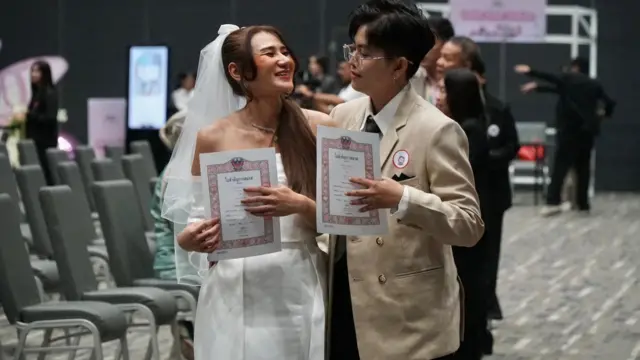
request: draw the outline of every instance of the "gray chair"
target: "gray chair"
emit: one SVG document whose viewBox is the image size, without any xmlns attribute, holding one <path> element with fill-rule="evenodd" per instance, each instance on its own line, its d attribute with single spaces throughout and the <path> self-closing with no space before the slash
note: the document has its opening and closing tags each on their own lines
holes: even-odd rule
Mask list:
<svg viewBox="0 0 640 360">
<path fill-rule="evenodd" d="M 103 360 L 102 343 L 119 339 L 125 360 L 128 360 L 127 331 L 127 320 L 124 313 L 117 307 L 103 302 L 87 301 L 78 301 L 47 303 L 41 303 L 40 297 L 34 277 L 29 265 L 29 256 L 22 244 L 19 227 L 20 219 L 19 210 L 8 194 L 0 194 L 0 227 L 3 233 L 0 243 L 0 302 L 9 322 L 16 325 L 18 340 L 14 355 L 15 359 L 23 359 L 27 353 L 42 353 L 56 351 L 74 351 L 78 349 L 92 349 L 94 359 Z M 81 329 L 91 335 L 94 343 L 89 346 L 72 345 L 61 348 L 51 347 L 53 330 L 62 329 L 66 332 L 65 340 L 70 337 L 69 329 Z M 43 345 L 35 348 L 28 347 L 26 342 L 28 334 L 35 330 L 45 330 Z"/>
<path fill-rule="evenodd" d="M 18 150 L 19 154 L 19 160 L 21 165 L 41 165 L 40 162 L 35 144 L 32 140 L 25 139 L 27 140 L 20 140 L 17 145 Z"/>
<path fill-rule="evenodd" d="M 5 143 L 6 142 L 0 141 L 0 154 L 7 156 L 8 156 L 8 151 Z"/>
<path fill-rule="evenodd" d="M 39 166 L 23 166 L 15 170 L 26 211 L 28 220 L 32 231 L 34 246 L 38 254 L 49 259 L 53 257 L 53 251 L 49 234 L 44 217 L 39 196 L 40 189 L 45 186 L 44 176 Z M 79 223 L 76 230 L 79 234 L 85 238 L 87 243 L 95 240 L 95 229 L 92 224 L 88 225 Z M 108 254 L 106 250 L 103 246 L 91 245 L 88 250 L 92 257 L 98 258 L 102 261 L 108 261 Z"/>
<path fill-rule="evenodd" d="M 51 178 L 55 184 L 60 184 L 60 178 L 58 173 L 56 170 L 59 163 L 70 160 L 69 155 L 66 151 L 55 148 L 48 148 L 46 151 L 46 155 L 48 164 L 51 171 Z"/>
<path fill-rule="evenodd" d="M 140 154 L 144 161 L 144 167 L 148 178 L 156 177 L 159 174 L 155 165 L 153 154 L 151 147 L 148 141 L 144 140 L 138 140 L 130 143 L 130 152 L 133 154 Z"/>
<path fill-rule="evenodd" d="M 126 179 L 119 159 L 117 164 L 113 159 L 104 158 L 102 159 L 94 159 L 91 163 L 91 167 L 93 175 L 95 181 L 104 181 Z M 95 195 L 94 200 L 95 202 Z"/>
<path fill-rule="evenodd" d="M 124 147 L 120 146 L 110 145 L 106 145 L 104 149 L 106 157 L 112 160 L 117 164 L 120 164 L 121 158 L 125 155 L 125 151 Z"/>
<path fill-rule="evenodd" d="M 77 163 L 72 161 L 58 163 L 56 171 L 60 180 L 60 184 L 68 185 L 79 197 L 79 201 L 83 203 L 83 207 L 92 211 L 90 205 L 90 199 L 86 196 L 87 192 L 82 177 L 80 169 Z M 91 213 L 93 220 L 98 220 L 98 217 L 97 213 Z"/>
<path fill-rule="evenodd" d="M 179 313 L 179 318 L 185 320 L 193 319 L 195 312 L 199 289 L 198 287 L 179 283 L 174 280 L 166 280 L 156 279 L 153 268 L 154 257 L 150 251 L 145 237 L 143 221 L 138 210 L 130 205 L 131 199 L 135 198 L 135 190 L 130 180 L 115 180 L 95 183 L 93 189 L 99 214 L 102 222 L 105 240 L 110 258 L 110 266 L 115 281 L 118 286 L 149 286 L 171 291 L 186 304 L 184 310 Z"/>
<path fill-rule="evenodd" d="M 148 190 L 148 184 L 149 178 L 144 166 L 144 158 L 139 154 L 130 154 L 122 157 L 122 165 L 125 175 L 132 183 L 135 189 L 138 204 L 145 226 L 145 231 L 154 231 L 154 223 L 150 212 L 151 194 Z"/>
<path fill-rule="evenodd" d="M 74 152 L 75 156 L 75 160 L 79 167 L 90 208 L 92 212 L 95 212 L 95 204 L 91 187 L 94 181 L 93 172 L 91 167 L 91 163 L 95 158 L 95 152 L 93 148 L 85 145 L 82 145 L 75 148 Z"/>
<path fill-rule="evenodd" d="M 65 299 L 72 300 L 98 301 L 120 305 L 121 309 L 132 313 L 137 312 L 145 317 L 150 333 L 150 338 L 148 356 L 153 354 L 155 359 L 160 360 L 157 332 L 158 327 L 164 325 L 171 325 L 174 335 L 178 333 L 176 320 L 177 310 L 176 300 L 171 293 L 154 287 L 132 287 L 98 290 L 98 283 L 92 272 L 92 267 L 84 238 L 76 231 L 78 216 L 82 215 L 83 221 L 89 221 L 89 210 L 86 204 L 78 204 L 79 196 L 73 193 L 70 187 L 66 185 L 45 187 L 40 190 L 40 196 L 54 251 L 54 257 L 57 262 L 63 284 L 62 289 Z"/>
</svg>

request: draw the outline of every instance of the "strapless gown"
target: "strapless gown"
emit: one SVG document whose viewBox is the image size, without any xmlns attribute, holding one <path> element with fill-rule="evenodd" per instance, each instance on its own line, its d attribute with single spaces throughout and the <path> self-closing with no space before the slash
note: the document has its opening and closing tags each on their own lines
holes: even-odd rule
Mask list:
<svg viewBox="0 0 640 360">
<path fill-rule="evenodd" d="M 210 269 L 203 280 L 196 313 L 194 346 L 196 360 L 324 360 L 325 330 L 326 271 L 322 253 L 319 249 L 315 239 L 317 233 L 301 225 L 297 214 L 280 218 L 282 251 L 275 253 L 247 258 L 221 261 Z M 287 181 L 279 153 L 277 159 L 279 184 L 287 186 Z"/>
</svg>

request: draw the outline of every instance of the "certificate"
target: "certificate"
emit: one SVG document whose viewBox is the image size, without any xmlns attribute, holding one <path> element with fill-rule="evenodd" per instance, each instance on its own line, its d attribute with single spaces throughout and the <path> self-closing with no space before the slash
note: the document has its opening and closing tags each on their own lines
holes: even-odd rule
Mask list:
<svg viewBox="0 0 640 360">
<path fill-rule="evenodd" d="M 318 232 L 323 233 L 342 235 L 373 235 L 386 234 L 388 230 L 388 209 L 379 209 L 363 213 L 359 211 L 365 205 L 351 205 L 350 202 L 356 198 L 344 195 L 348 191 L 360 188 L 360 186 L 350 182 L 348 178 L 357 177 L 372 179 L 380 179 L 381 174 L 380 161 L 380 140 L 378 134 L 345 130 L 336 128 L 319 126 L 317 133 L 317 212 L 316 219 Z"/>
<path fill-rule="evenodd" d="M 281 251 L 281 243 L 279 217 L 266 218 L 253 215 L 247 212 L 241 200 L 251 195 L 245 192 L 244 188 L 260 186 L 269 187 L 278 185 L 275 148 L 257 149 L 200 154 L 200 166 L 204 198 L 205 214 L 210 218 L 220 217 L 221 229 L 221 242 L 218 248 L 208 256 L 209 261 L 215 261 L 248 257 Z"/>
</svg>

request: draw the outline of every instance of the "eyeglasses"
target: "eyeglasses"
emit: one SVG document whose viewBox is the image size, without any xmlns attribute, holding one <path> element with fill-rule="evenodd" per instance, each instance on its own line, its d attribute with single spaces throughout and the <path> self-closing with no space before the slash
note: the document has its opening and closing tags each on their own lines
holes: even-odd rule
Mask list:
<svg viewBox="0 0 640 360">
<path fill-rule="evenodd" d="M 354 44 L 344 44 L 343 47 L 343 51 L 344 59 L 349 62 L 354 62 L 357 67 L 361 66 L 363 60 L 376 60 L 389 59 L 393 59 L 393 57 L 377 56 L 366 56 L 361 54 Z M 408 61 L 409 64 L 412 64 L 412 61 Z"/>
<path fill-rule="evenodd" d="M 353 61 L 358 67 L 362 65 L 362 60 L 372 60 L 391 59 L 390 57 L 378 56 L 365 56 L 360 53 L 356 48 L 354 44 L 344 44 L 343 49 L 344 59 L 349 62 Z"/>
</svg>

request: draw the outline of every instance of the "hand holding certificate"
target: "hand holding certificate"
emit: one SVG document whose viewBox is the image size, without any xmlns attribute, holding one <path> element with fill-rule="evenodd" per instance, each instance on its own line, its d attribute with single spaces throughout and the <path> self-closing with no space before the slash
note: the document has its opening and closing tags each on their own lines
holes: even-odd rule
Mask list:
<svg viewBox="0 0 640 360">
<path fill-rule="evenodd" d="M 317 162 L 318 166 L 317 177 L 317 232 L 341 235 L 374 235 L 386 233 L 388 228 L 387 209 L 378 209 L 362 212 L 363 204 L 359 204 L 346 194 L 363 187 L 351 181 L 354 177 L 372 180 L 381 178 L 379 147 L 380 140 L 378 134 L 351 131 L 335 128 L 319 126 L 317 134 Z"/>
<path fill-rule="evenodd" d="M 242 201 L 250 195 L 244 190 L 248 188 L 273 187 L 278 185 L 277 176 L 276 157 L 274 148 L 257 149 L 200 154 L 200 163 L 204 198 L 205 212 L 208 218 L 220 218 L 221 230 L 221 241 L 216 250 L 209 255 L 209 261 L 213 261 L 254 256 L 280 251 L 281 246 L 279 218 L 258 216 L 249 213 Z"/>
</svg>

